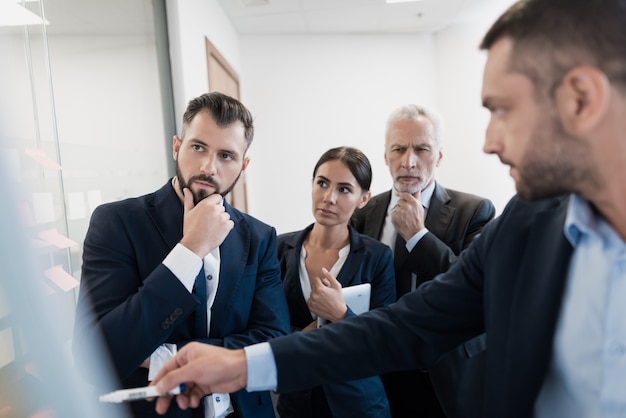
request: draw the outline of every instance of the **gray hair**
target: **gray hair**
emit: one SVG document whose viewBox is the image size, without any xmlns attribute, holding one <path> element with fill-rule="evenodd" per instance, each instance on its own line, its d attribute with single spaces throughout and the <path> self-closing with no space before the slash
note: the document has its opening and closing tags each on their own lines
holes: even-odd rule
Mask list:
<svg viewBox="0 0 626 418">
<path fill-rule="evenodd" d="M 390 115 L 387 121 L 385 134 L 385 138 L 387 139 L 392 123 L 398 120 L 408 120 L 415 119 L 419 116 L 423 116 L 430 121 L 433 126 L 434 134 L 434 139 L 440 149 L 443 144 L 443 121 L 441 115 L 433 109 L 430 109 L 424 106 L 420 106 L 413 104 L 408 104 L 395 109 Z"/>
</svg>

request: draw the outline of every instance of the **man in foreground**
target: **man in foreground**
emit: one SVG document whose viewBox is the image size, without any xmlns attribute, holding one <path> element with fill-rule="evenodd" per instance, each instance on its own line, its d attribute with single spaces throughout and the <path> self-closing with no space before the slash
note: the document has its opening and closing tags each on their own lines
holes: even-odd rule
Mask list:
<svg viewBox="0 0 626 418">
<path fill-rule="evenodd" d="M 155 381 L 161 394 L 182 381 L 190 386 L 176 401 L 182 406 L 198 403 L 200 393 L 276 387 L 278 391 L 294 390 L 327 381 L 358 378 L 387 371 L 428 366 L 448 350 L 471 337 L 486 331 L 488 348 L 485 383 L 484 417 L 623 417 L 626 412 L 624 389 L 626 381 L 626 328 L 624 301 L 626 297 L 626 182 L 626 46 L 626 2 L 619 0 L 530 0 L 517 2 L 495 22 L 480 44 L 488 53 L 482 88 L 483 105 L 491 112 L 484 148 L 509 166 L 518 192 L 498 219 L 491 222 L 449 270 L 390 306 L 309 333 L 279 338 L 241 351 L 190 345 L 165 366 Z M 158 398 L 156 408 L 165 412 L 171 398 Z M 263 375 L 263 365 L 276 374 Z"/>
</svg>

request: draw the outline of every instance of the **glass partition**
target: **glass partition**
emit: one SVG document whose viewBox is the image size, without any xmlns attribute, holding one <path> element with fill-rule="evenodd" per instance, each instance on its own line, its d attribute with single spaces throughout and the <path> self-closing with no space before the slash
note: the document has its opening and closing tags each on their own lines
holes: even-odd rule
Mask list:
<svg viewBox="0 0 626 418">
<path fill-rule="evenodd" d="M 0 416 L 98 416 L 98 409 L 71 390 L 82 391 L 85 387 L 73 369 L 70 351 L 75 305 L 79 284 L 83 241 L 93 209 L 99 204 L 151 192 L 167 181 L 171 171 L 167 150 L 174 132 L 166 132 L 161 83 L 152 0 L 133 1 L 122 10 L 105 2 L 47 0 L 29 1 L 0 0 L 0 114 L 0 190 L 5 198 L 0 214 L 2 243 L 1 260 L 4 267 L 0 277 Z M 103 379 L 109 379 L 103 352 Z"/>
</svg>

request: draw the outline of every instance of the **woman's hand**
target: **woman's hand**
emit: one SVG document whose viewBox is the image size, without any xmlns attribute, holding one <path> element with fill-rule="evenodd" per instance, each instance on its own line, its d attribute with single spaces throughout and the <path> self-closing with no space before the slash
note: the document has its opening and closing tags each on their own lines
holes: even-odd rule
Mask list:
<svg viewBox="0 0 626 418">
<path fill-rule="evenodd" d="M 322 268 L 323 277 L 311 277 L 311 293 L 307 303 L 310 310 L 318 316 L 331 322 L 335 322 L 345 318 L 347 311 L 347 306 L 344 300 L 343 296 L 341 283 L 336 280 L 325 268 Z"/>
</svg>

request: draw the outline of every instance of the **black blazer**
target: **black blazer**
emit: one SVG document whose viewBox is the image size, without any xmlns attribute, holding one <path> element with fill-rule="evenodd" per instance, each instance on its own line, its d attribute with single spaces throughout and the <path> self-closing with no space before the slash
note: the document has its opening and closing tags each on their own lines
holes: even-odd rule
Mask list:
<svg viewBox="0 0 626 418">
<path fill-rule="evenodd" d="M 416 273 L 419 284 L 431 279 L 441 272 L 446 271 L 462 250 L 468 247 L 473 240 L 481 231 L 487 222 L 495 217 L 495 209 L 491 201 L 474 195 L 444 188 L 436 182 L 425 222 L 425 226 L 429 231 L 417 244 L 410 253 L 403 251 L 395 254 L 394 264 L 398 286 L 398 298 L 408 291 L 407 284 L 400 281 L 410 280 L 410 273 Z M 359 232 L 380 240 L 385 220 L 386 214 L 391 198 L 391 190 L 373 197 L 366 206 L 354 213 L 351 223 Z"/>
<path fill-rule="evenodd" d="M 161 344 L 167 342 L 182 346 L 193 339 L 193 313 L 199 302 L 161 262 L 182 237 L 183 207 L 170 182 L 156 192 L 140 197 L 102 205 L 94 211 L 84 243 L 82 272 L 75 324 L 73 348 L 78 366 L 90 382 L 97 383 L 100 378 L 91 366 L 103 363 L 99 352 L 90 350 L 102 337 L 110 355 L 112 367 L 124 387 L 147 386 L 147 369 L 138 367 Z M 212 309 L 210 335 L 202 342 L 232 348 L 238 348 L 289 333 L 288 310 L 281 284 L 276 249 L 276 234 L 273 228 L 224 204 L 235 225 L 221 246 L 220 282 Z M 242 390 L 230 396 L 240 417 L 274 417 L 270 392 L 251 393 Z M 138 401 L 131 404 L 134 414 L 141 416 L 157 416 L 152 402 Z M 171 417 L 191 417 L 191 410 L 183 411 L 172 405 L 167 415 Z"/>
<path fill-rule="evenodd" d="M 487 225 L 481 234 L 448 271 L 403 297 L 395 304 L 342 321 L 334 326 L 319 330 L 314 338 L 304 333 L 270 341 L 278 367 L 278 389 L 305 387 L 339 379 L 358 378 L 391 370 L 427 367 L 444 353 L 469 338 L 486 332 L 488 351 L 485 382 L 484 417 L 526 418 L 532 416 L 534 404 L 540 390 L 550 362 L 554 335 L 563 295 L 572 249 L 563 232 L 567 206 L 567 196 L 528 203 L 514 197 L 500 217 Z M 327 347 L 333 347 L 330 355 Z"/>
<path fill-rule="evenodd" d="M 416 274 L 418 285 L 447 270 L 461 252 L 469 246 L 495 214 L 495 208 L 491 201 L 474 195 L 444 188 L 436 182 L 424 225 L 430 231 L 418 242 L 409 254 L 403 245 L 394 253 L 394 258 L 398 298 L 410 291 L 411 272 Z M 483 379 L 486 343 L 484 335 L 468 341 L 456 348 L 430 369 L 430 380 L 417 371 L 384 375 L 384 382 L 388 389 L 393 409 L 411 407 L 403 404 L 403 400 L 413 396 L 414 414 L 423 413 L 429 406 L 420 407 L 416 402 L 437 403 L 430 394 L 434 389 L 441 407 L 449 418 L 473 418 L 481 415 L 483 388 L 480 383 Z M 355 213 L 352 222 L 356 229 L 380 240 L 392 191 L 388 191 L 372 198 L 365 207 Z"/>
<path fill-rule="evenodd" d="M 395 302 L 395 283 L 391 250 L 385 245 L 372 238 L 360 234 L 349 225 L 350 251 L 345 262 L 336 279 L 345 287 L 366 283 L 372 283 L 370 309 L 380 308 Z M 378 376 L 344 382 L 331 383 L 323 385 L 323 392 L 333 417 L 360 417 L 383 418 L 389 416 L 389 408 L 383 386 Z M 292 331 L 298 331 L 310 324 L 313 320 L 301 289 L 299 269 L 302 244 L 313 226 L 313 224 L 300 231 L 278 235 L 278 252 L 284 289 L 289 307 Z M 307 393 L 281 394 L 279 401 L 279 412 L 281 416 L 306 417 L 311 408 L 311 395 Z M 346 318 L 356 316 L 348 307 Z"/>
</svg>

